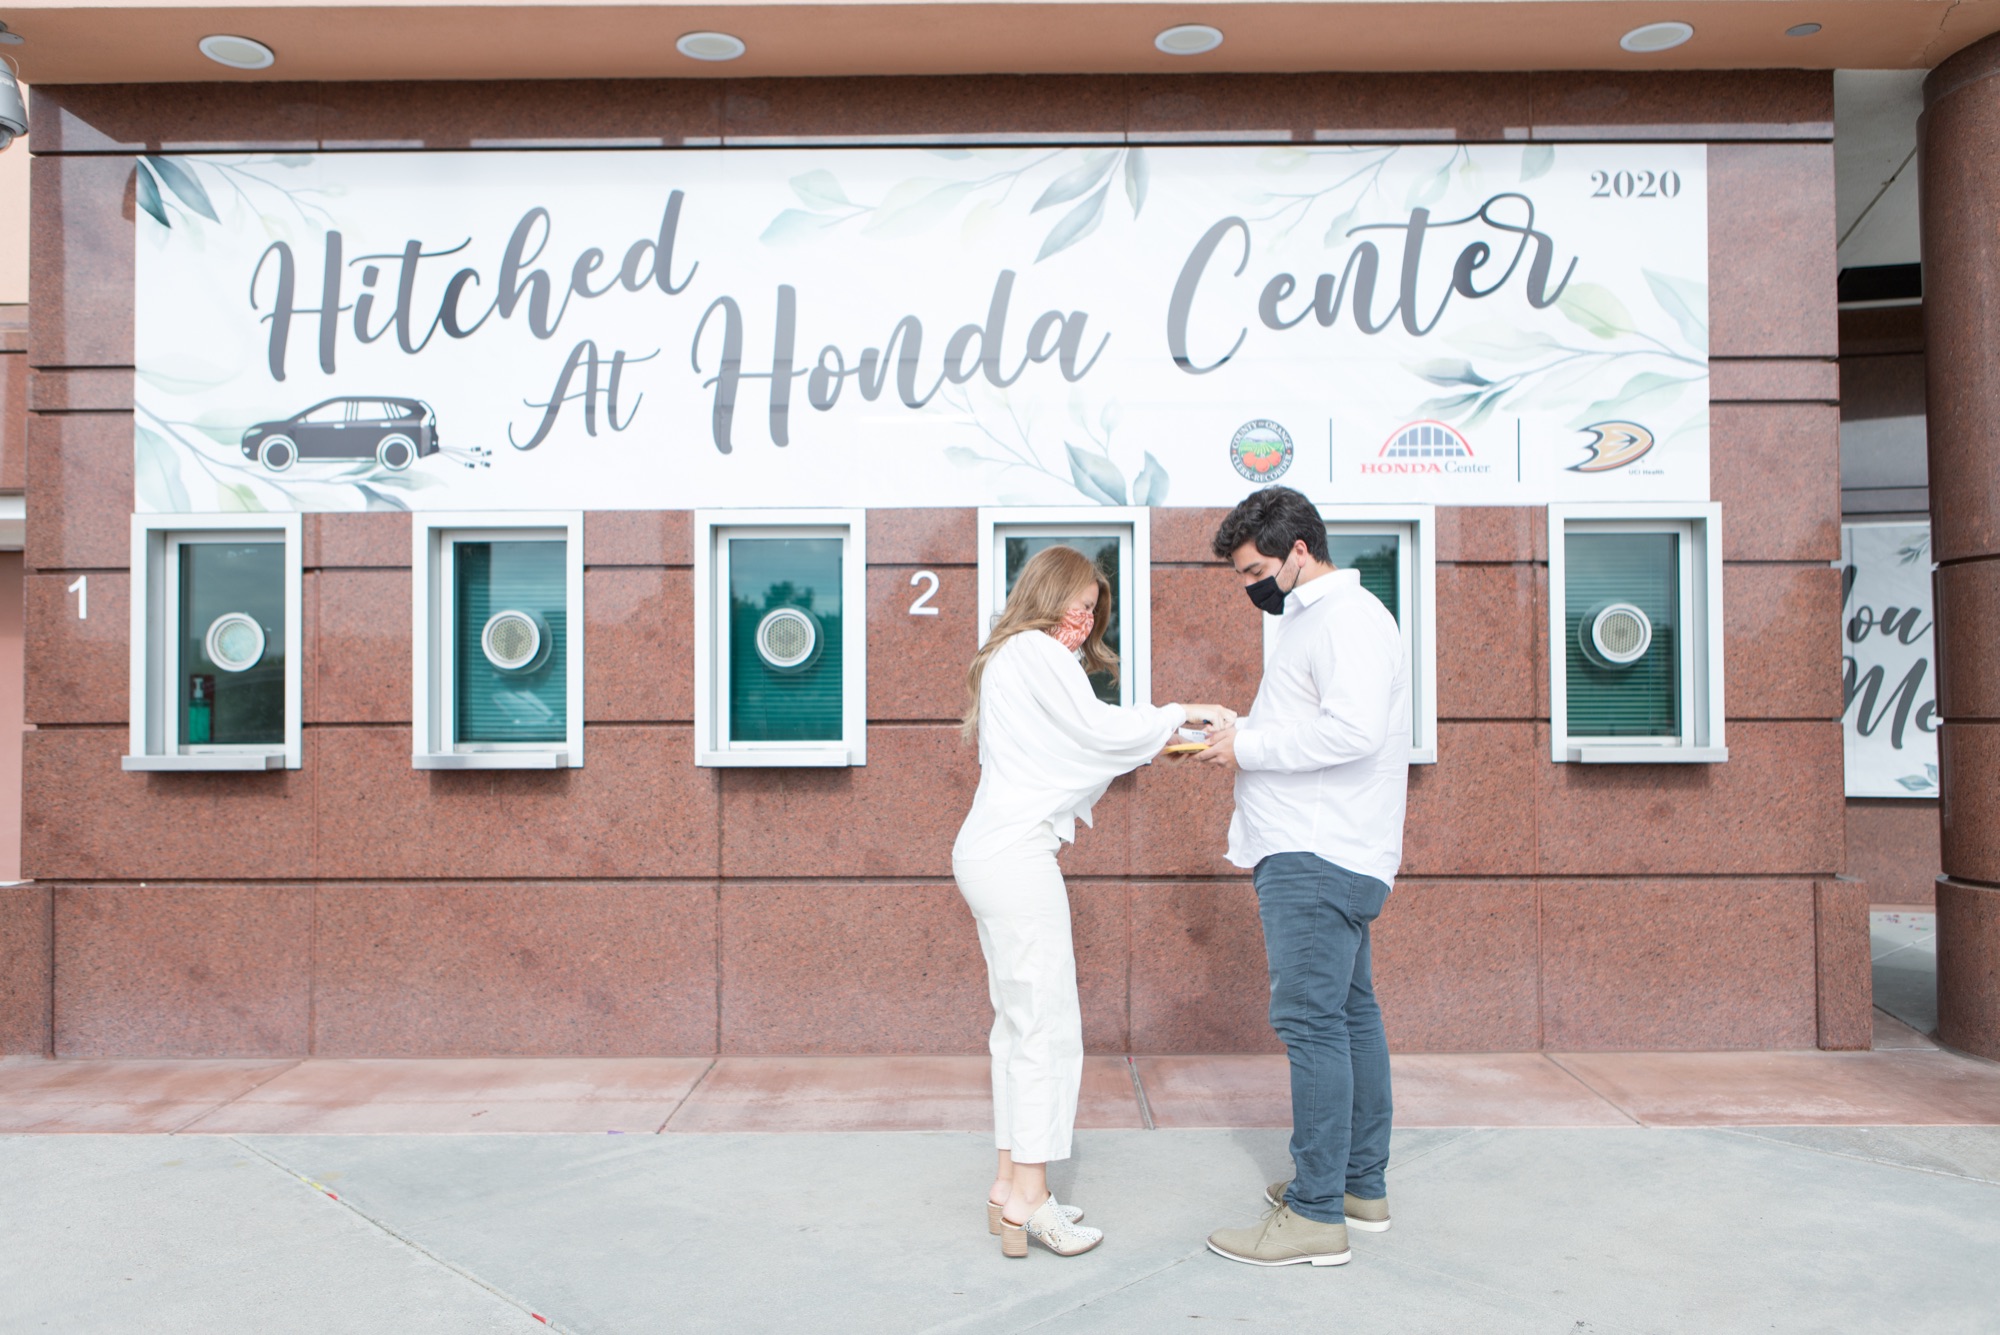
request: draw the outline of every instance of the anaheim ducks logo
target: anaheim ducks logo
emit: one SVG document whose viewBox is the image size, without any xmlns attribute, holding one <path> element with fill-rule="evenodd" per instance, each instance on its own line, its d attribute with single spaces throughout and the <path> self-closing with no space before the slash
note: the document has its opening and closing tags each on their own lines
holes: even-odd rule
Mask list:
<svg viewBox="0 0 2000 1335">
<path fill-rule="evenodd" d="M 1646 428 L 1635 423 L 1623 421 L 1607 421 L 1581 428 L 1594 436 L 1584 447 L 1590 451 L 1590 458 L 1570 466 L 1568 470 L 1589 473 L 1609 471 L 1631 464 L 1648 453 L 1655 443 L 1653 434 Z"/>
</svg>

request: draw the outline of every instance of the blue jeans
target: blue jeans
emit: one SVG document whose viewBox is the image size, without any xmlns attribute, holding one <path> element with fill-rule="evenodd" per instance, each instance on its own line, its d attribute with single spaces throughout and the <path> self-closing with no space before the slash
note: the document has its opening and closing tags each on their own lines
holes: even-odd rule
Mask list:
<svg viewBox="0 0 2000 1335">
<path fill-rule="evenodd" d="M 1263 858 L 1253 872 L 1265 938 L 1271 985 L 1270 1020 L 1289 1055 L 1294 1128 L 1290 1147 L 1296 1170 L 1287 1198 L 1294 1213 L 1319 1222 L 1338 1223 L 1344 1219 L 1343 1192 L 1370 1200 L 1386 1197 L 1384 1173 L 1389 1154 L 1392 1111 L 1390 1068 L 1382 1019 L 1372 985 L 1370 926 L 1389 896 L 1390 886 L 1307 853 L 1280 853 Z"/>
</svg>

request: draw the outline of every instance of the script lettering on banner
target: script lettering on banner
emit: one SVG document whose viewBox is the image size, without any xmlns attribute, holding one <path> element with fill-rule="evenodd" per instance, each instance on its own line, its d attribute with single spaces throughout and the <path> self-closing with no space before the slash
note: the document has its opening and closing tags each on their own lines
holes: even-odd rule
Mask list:
<svg viewBox="0 0 2000 1335">
<path fill-rule="evenodd" d="M 1844 726 L 1846 796 L 1853 797 L 1937 798 L 1938 792 L 1937 712 L 1930 535 L 1928 523 L 1876 523 L 1843 525 L 1842 626 L 1845 705 Z"/>
</svg>

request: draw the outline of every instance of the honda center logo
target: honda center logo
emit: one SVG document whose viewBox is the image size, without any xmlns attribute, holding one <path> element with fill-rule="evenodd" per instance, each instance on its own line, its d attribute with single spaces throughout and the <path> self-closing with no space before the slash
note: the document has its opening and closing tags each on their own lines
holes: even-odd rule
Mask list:
<svg viewBox="0 0 2000 1335">
<path fill-rule="evenodd" d="M 1409 423 L 1397 429 L 1384 443 L 1375 459 L 1362 461 L 1358 468 L 1363 475 L 1485 474 L 1491 472 L 1491 466 L 1477 461 L 1466 437 L 1456 429 L 1444 423 L 1427 419 Z"/>
</svg>

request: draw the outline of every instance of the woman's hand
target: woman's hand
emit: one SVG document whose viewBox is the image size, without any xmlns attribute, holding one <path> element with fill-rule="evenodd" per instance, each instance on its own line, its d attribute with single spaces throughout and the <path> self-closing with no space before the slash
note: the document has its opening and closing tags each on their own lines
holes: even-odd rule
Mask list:
<svg viewBox="0 0 2000 1335">
<path fill-rule="evenodd" d="M 1190 724 L 1197 724 L 1210 727 L 1233 725 L 1238 717 L 1235 711 L 1216 704 L 1185 704 L 1183 706 Z"/>
</svg>

